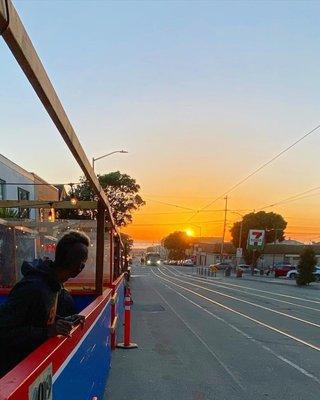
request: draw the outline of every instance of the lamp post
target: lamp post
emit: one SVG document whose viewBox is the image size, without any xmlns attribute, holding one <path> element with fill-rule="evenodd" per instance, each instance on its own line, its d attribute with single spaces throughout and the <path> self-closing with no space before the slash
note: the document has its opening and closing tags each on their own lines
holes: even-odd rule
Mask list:
<svg viewBox="0 0 320 400">
<path fill-rule="evenodd" d="M 92 161 L 92 166 L 94 170 L 95 162 L 96 161 L 106 157 L 116 153 L 128 153 L 128 151 L 124 150 L 117 150 L 119 151 L 114 151 L 106 154 L 102 156 L 95 158 L 93 156 Z"/>
<path fill-rule="evenodd" d="M 274 231 L 274 236 L 273 245 L 275 245 L 277 240 L 277 231 L 281 231 L 284 229 L 282 228 L 277 228 L 273 227 L 275 228 L 266 229 L 267 233 L 268 232 Z M 273 259 L 272 264 L 274 269 L 275 262 L 275 258 L 274 247 L 273 249 Z"/>
</svg>

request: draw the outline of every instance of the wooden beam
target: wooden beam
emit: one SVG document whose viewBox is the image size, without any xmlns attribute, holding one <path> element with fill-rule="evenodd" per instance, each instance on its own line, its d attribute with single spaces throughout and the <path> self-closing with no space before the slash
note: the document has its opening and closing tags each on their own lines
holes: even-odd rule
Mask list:
<svg viewBox="0 0 320 400">
<path fill-rule="evenodd" d="M 107 215 L 113 226 L 115 226 L 110 206 L 107 198 L 84 151 L 69 120 L 56 92 L 34 47 L 13 5 L 11 0 L 0 0 L 0 24 L 2 36 L 28 79 L 61 135 L 92 187 L 94 191 L 98 196 L 107 212 Z"/>
<path fill-rule="evenodd" d="M 98 201 L 78 201 L 76 205 L 72 205 L 70 201 L 55 201 L 49 202 L 51 201 L 31 200 L 0 200 L 0 208 L 34 208 L 38 209 L 41 208 L 47 209 L 51 208 L 58 209 L 97 209 Z"/>
<path fill-rule="evenodd" d="M 6 29 L 8 25 L 8 21 L 7 10 L 6 1 L 4 0 L 0 0 L 0 34 Z"/>
</svg>

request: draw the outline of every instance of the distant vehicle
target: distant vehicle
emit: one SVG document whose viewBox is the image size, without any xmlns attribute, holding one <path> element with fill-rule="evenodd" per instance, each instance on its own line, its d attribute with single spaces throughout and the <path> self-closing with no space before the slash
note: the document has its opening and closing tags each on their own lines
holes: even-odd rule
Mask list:
<svg viewBox="0 0 320 400">
<path fill-rule="evenodd" d="M 295 269 L 296 268 L 289 263 L 278 263 L 274 266 L 273 271 L 274 269 L 275 278 L 283 276 L 286 277 L 288 272 Z"/>
<path fill-rule="evenodd" d="M 299 274 L 297 269 L 293 269 L 287 273 L 286 278 L 291 279 L 296 279 L 297 275 Z M 315 271 L 312 273 L 315 275 L 316 281 L 320 281 L 320 266 L 317 265 L 315 268 Z"/>
<path fill-rule="evenodd" d="M 161 259 L 160 254 L 151 252 L 147 253 L 146 254 L 146 265 L 151 266 L 157 266 L 161 265 Z"/>
<path fill-rule="evenodd" d="M 232 267 L 231 263 L 227 262 L 221 262 L 211 265 L 219 270 L 225 270 L 226 268 L 230 268 Z"/>
<path fill-rule="evenodd" d="M 175 260 L 170 260 L 169 263 L 169 265 L 177 265 L 177 261 Z"/>
<path fill-rule="evenodd" d="M 240 268 L 244 274 L 251 274 L 252 272 L 252 267 L 251 265 L 243 264 L 239 264 L 237 267 L 238 271 Z M 261 271 L 257 268 L 254 268 L 254 274 L 259 274 L 260 272 Z"/>
<path fill-rule="evenodd" d="M 182 265 L 185 266 L 193 266 L 194 264 L 194 263 L 191 259 L 188 259 L 184 260 Z"/>
</svg>

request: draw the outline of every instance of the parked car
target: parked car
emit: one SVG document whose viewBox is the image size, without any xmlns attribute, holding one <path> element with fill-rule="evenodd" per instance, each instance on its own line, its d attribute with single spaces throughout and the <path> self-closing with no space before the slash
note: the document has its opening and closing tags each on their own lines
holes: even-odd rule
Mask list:
<svg viewBox="0 0 320 400">
<path fill-rule="evenodd" d="M 298 270 L 296 268 L 294 269 L 289 271 L 286 276 L 289 279 L 294 279 L 296 278 L 298 274 Z M 315 271 L 312 273 L 315 275 L 316 281 L 320 281 L 320 266 L 317 265 L 315 268 Z"/>
<path fill-rule="evenodd" d="M 244 274 L 250 274 L 252 273 L 252 269 L 251 265 L 243 264 L 239 264 L 237 267 L 238 271 L 240 268 Z M 260 270 L 258 268 L 254 268 L 254 274 L 256 274 L 256 275 L 260 274 Z"/>
<path fill-rule="evenodd" d="M 191 259 L 187 259 L 183 261 L 183 266 L 193 266 L 194 264 L 192 260 Z"/>
<path fill-rule="evenodd" d="M 275 278 L 283 276 L 286 277 L 288 272 L 295 269 L 296 268 L 289 263 L 279 263 L 275 265 L 273 269 Z"/>
<path fill-rule="evenodd" d="M 226 268 L 230 268 L 232 267 L 231 263 L 227 262 L 218 262 L 220 263 L 213 264 L 213 267 L 217 268 L 219 270 L 225 270 Z"/>
</svg>

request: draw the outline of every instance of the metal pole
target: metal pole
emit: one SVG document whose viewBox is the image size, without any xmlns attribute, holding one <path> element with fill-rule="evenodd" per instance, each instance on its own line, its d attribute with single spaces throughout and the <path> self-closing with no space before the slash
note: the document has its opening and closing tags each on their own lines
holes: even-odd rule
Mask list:
<svg viewBox="0 0 320 400">
<path fill-rule="evenodd" d="M 95 158 L 93 156 L 92 161 L 92 167 L 94 171 Z"/>
<path fill-rule="evenodd" d="M 96 267 L 95 286 L 96 294 L 101 295 L 103 291 L 103 280 L 104 258 L 104 242 L 105 220 L 105 207 L 101 200 L 99 200 L 98 203 L 97 226 L 96 249 Z"/>
<path fill-rule="evenodd" d="M 110 239 L 110 258 L 109 275 L 109 284 L 112 284 L 113 280 L 113 262 L 114 256 L 113 258 L 114 248 L 114 239 L 113 230 L 114 229 L 110 228 L 110 233 L 109 231 Z"/>
<path fill-rule="evenodd" d="M 243 221 L 242 219 L 240 226 L 239 242 L 238 248 L 241 248 L 242 236 L 243 222 Z"/>
<path fill-rule="evenodd" d="M 276 234 L 277 230 L 278 229 L 274 228 L 274 243 L 273 243 L 275 247 L 276 241 Z M 274 269 L 275 259 L 275 255 L 274 253 L 275 249 L 273 246 L 273 267 Z"/>
<path fill-rule="evenodd" d="M 223 199 L 225 199 L 225 206 L 224 221 L 223 232 L 221 246 L 221 260 L 219 261 L 222 261 L 223 257 L 224 244 L 225 236 L 226 227 L 227 211 L 227 201 L 228 197 L 227 196 Z"/>
<path fill-rule="evenodd" d="M 238 247 L 239 249 L 242 248 L 242 236 L 243 224 L 243 220 L 241 220 L 240 227 L 239 240 Z M 238 258 L 237 256 L 236 260 L 236 264 L 238 267 L 239 263 L 241 257 Z"/>
</svg>

